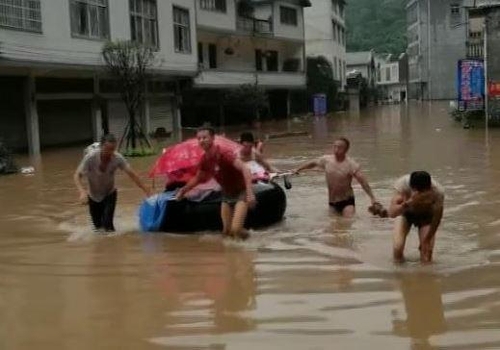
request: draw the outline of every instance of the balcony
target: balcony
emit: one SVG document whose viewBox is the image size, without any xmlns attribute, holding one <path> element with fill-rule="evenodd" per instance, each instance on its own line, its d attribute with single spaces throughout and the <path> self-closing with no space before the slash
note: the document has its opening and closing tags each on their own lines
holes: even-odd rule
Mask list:
<svg viewBox="0 0 500 350">
<path fill-rule="evenodd" d="M 238 16 L 237 21 L 237 30 L 248 33 L 258 34 L 265 35 L 272 35 L 273 31 L 272 20 L 264 20 L 251 17 Z"/>
<path fill-rule="evenodd" d="M 304 88 L 306 84 L 306 80 L 305 73 L 301 72 L 247 72 L 236 71 L 214 70 L 201 71 L 198 76 L 194 79 L 194 86 L 200 88 L 229 88 L 238 86 L 244 84 L 257 84 L 265 88 L 274 88 L 293 89 Z"/>
<path fill-rule="evenodd" d="M 482 59 L 483 55 L 484 45 L 482 41 L 474 40 L 470 40 L 466 42 L 467 52 L 467 58 L 472 59 Z"/>
</svg>

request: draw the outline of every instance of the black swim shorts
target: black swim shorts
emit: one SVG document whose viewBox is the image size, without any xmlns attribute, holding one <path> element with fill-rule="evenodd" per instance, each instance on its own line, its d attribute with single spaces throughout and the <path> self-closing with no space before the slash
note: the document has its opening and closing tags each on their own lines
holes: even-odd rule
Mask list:
<svg viewBox="0 0 500 350">
<path fill-rule="evenodd" d="M 356 197 L 352 196 L 347 199 L 342 201 L 335 202 L 331 202 L 329 203 L 330 207 L 334 209 L 337 213 L 342 214 L 343 210 L 348 206 L 355 206 L 355 198 Z"/>
</svg>

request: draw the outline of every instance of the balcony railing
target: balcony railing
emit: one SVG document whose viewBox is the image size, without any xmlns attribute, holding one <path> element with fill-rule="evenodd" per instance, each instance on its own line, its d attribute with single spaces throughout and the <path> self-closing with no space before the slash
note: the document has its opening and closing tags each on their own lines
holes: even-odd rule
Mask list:
<svg viewBox="0 0 500 350">
<path fill-rule="evenodd" d="M 245 17 L 239 16 L 237 19 L 237 29 L 241 31 L 268 35 L 273 34 L 272 20 L 263 20 L 250 17 Z"/>
<path fill-rule="evenodd" d="M 467 44 L 467 58 L 483 58 L 483 52 L 484 46 L 482 42 L 479 42 L 475 40 L 473 41 L 468 41 Z"/>
</svg>

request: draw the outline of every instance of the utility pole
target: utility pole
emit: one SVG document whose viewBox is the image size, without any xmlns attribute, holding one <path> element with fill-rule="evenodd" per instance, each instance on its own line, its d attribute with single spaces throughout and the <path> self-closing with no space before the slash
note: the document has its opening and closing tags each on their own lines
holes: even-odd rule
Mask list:
<svg viewBox="0 0 500 350">
<path fill-rule="evenodd" d="M 483 54 L 484 76 L 484 87 L 485 91 L 484 95 L 485 121 L 485 127 L 488 128 L 489 119 L 489 115 L 488 110 L 489 106 L 488 75 L 488 46 L 487 42 L 488 36 L 487 31 L 488 33 L 488 14 L 486 13 L 484 18 L 483 29 L 484 34 L 483 35 Z"/>
<path fill-rule="evenodd" d="M 432 85 L 431 64 L 431 45 L 432 47 L 431 38 L 431 6 L 430 1 L 432 0 L 428 0 L 427 3 L 427 8 L 428 12 L 427 16 L 428 24 L 427 28 L 428 42 L 428 65 L 427 69 L 428 83 L 428 100 L 431 101 L 432 91 Z"/>
</svg>

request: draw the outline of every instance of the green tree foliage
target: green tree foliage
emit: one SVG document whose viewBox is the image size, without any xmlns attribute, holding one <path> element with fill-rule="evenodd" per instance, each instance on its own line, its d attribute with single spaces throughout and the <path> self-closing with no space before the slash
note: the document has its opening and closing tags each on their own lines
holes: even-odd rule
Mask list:
<svg viewBox="0 0 500 350">
<path fill-rule="evenodd" d="M 224 97 L 225 103 L 229 105 L 238 105 L 244 108 L 249 108 L 254 116 L 255 120 L 260 120 L 260 110 L 268 107 L 268 97 L 264 89 L 256 84 L 243 84 L 239 86 L 228 90 Z"/>
<path fill-rule="evenodd" d="M 149 151 L 152 147 L 151 143 L 144 133 L 140 124 L 137 119 L 140 115 L 140 109 L 145 101 L 145 89 L 148 76 L 148 70 L 154 67 L 155 61 L 155 49 L 148 46 L 144 46 L 130 41 L 107 42 L 102 49 L 102 56 L 109 74 L 115 79 L 118 84 L 122 99 L 126 106 L 129 118 L 129 121 L 123 133 L 120 143 L 120 149 L 124 138 L 126 141 L 126 155 L 139 155 L 146 153 L 145 148 Z M 137 144 L 141 145 L 141 149 L 137 149 Z"/>
<path fill-rule="evenodd" d="M 405 11 L 406 0 L 348 0 L 346 8 L 347 42 L 347 51 L 367 51 L 374 48 L 375 52 L 399 54 L 405 51 L 406 47 L 406 9 Z"/>
</svg>

